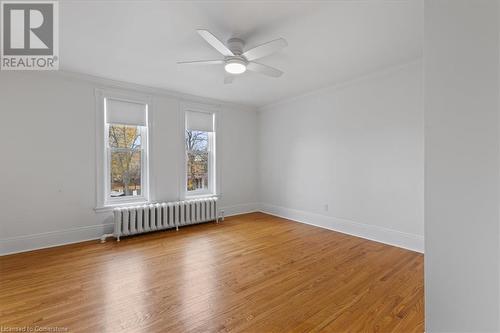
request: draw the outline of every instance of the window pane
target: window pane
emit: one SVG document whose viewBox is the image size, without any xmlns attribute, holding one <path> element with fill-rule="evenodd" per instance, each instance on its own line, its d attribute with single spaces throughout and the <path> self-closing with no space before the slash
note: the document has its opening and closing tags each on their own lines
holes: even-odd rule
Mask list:
<svg viewBox="0 0 500 333">
<path fill-rule="evenodd" d="M 114 124 L 109 126 L 109 146 L 112 148 L 124 148 L 137 149 L 141 148 L 141 142 L 140 127 L 136 126 L 118 125 Z"/>
<path fill-rule="evenodd" d="M 209 170 L 209 153 L 208 149 L 209 145 L 209 132 L 186 130 L 186 142 L 187 164 L 187 191 L 208 190 L 209 178 L 208 180 Z"/>
<path fill-rule="evenodd" d="M 141 195 L 141 152 L 136 150 L 124 151 L 111 151 L 111 188 L 110 197 L 120 197 Z"/>
</svg>

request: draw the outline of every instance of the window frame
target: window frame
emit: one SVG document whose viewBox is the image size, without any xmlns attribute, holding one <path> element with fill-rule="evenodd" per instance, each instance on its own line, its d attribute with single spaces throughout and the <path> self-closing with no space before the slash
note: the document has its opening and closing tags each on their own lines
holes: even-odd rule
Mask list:
<svg viewBox="0 0 500 333">
<path fill-rule="evenodd" d="M 182 165 L 181 169 L 182 171 L 180 189 L 180 196 L 181 200 L 188 199 L 192 199 L 204 197 L 213 197 L 221 195 L 218 191 L 220 188 L 220 174 L 217 161 L 220 160 L 219 151 L 217 148 L 220 139 L 218 131 L 218 126 L 220 115 L 218 107 L 194 103 L 181 103 L 180 129 L 181 127 L 182 141 L 181 157 Z M 214 132 L 208 132 L 209 141 L 208 144 L 209 155 L 208 160 L 208 172 L 209 176 L 208 181 L 208 189 L 188 191 L 187 186 L 187 154 L 185 136 L 186 138 L 186 113 L 187 111 L 207 113 L 213 115 L 214 128 Z"/>
<path fill-rule="evenodd" d="M 96 150 L 97 154 L 96 185 L 96 211 L 137 203 L 147 203 L 150 199 L 150 188 L 149 184 L 150 174 L 150 148 L 149 138 L 151 134 L 151 97 L 146 95 L 142 95 L 124 91 L 97 89 L 95 90 L 97 115 L 96 120 Z M 106 99 L 113 99 L 128 102 L 144 104 L 146 107 L 146 126 L 138 126 L 141 132 L 141 195 L 136 196 L 116 197 L 111 197 L 111 173 L 110 165 L 112 149 L 109 144 L 109 125 L 106 121 Z"/>
</svg>

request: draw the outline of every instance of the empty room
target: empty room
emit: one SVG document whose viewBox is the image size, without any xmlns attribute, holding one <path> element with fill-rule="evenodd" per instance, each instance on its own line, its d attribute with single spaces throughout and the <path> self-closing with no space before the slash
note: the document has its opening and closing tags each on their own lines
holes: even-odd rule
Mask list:
<svg viewBox="0 0 500 333">
<path fill-rule="evenodd" d="M 0 131 L 3 144 L 0 162 L 0 332 L 204 332 L 306 332 L 453 333 L 500 332 L 500 0 L 149 1 L 26 0 L 0 2 Z"/>
</svg>

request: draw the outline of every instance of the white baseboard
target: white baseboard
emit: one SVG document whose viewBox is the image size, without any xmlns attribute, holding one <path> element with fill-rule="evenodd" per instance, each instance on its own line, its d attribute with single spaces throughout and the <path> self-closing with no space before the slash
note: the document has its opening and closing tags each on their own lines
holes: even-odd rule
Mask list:
<svg viewBox="0 0 500 333">
<path fill-rule="evenodd" d="M 226 217 L 230 216 L 243 214 L 255 212 L 259 211 L 259 204 L 257 203 L 248 203 L 246 204 L 241 204 L 230 206 L 223 207 L 219 208 L 219 213 L 224 212 L 224 216 Z"/>
<path fill-rule="evenodd" d="M 113 224 L 102 224 L 100 225 L 95 225 L 68 229 L 34 234 L 12 237 L 4 239 L 0 239 L 0 255 L 5 255 L 58 246 L 86 241 L 90 240 L 99 239 L 103 234 L 112 232 Z"/>
<path fill-rule="evenodd" d="M 402 232 L 377 226 L 364 224 L 344 219 L 336 218 L 268 204 L 249 203 L 231 206 L 221 207 L 219 211 L 223 210 L 225 217 L 260 211 L 272 215 L 344 233 L 403 248 L 423 253 L 424 251 L 424 241 L 422 236 Z M 4 239 L 0 239 L 0 255 L 4 255 L 40 249 L 98 239 L 105 233 L 112 233 L 113 224 L 107 224 L 95 225 L 14 237 Z"/>
<path fill-rule="evenodd" d="M 0 256 L 5 255 L 52 247 L 69 244 L 98 239 L 105 233 L 112 233 L 113 224 L 102 224 L 68 229 L 13 237 L 0 239 Z M 236 215 L 258 211 L 258 203 L 250 203 L 248 204 L 241 204 L 232 206 L 222 207 L 218 210 L 223 210 L 226 217 Z"/>
<path fill-rule="evenodd" d="M 259 206 L 259 210 L 264 213 L 319 227 L 371 240 L 403 248 L 422 253 L 424 253 L 424 240 L 423 236 L 398 231 L 382 227 L 355 222 L 350 220 L 327 216 L 289 208 L 282 207 L 261 203 Z"/>
</svg>

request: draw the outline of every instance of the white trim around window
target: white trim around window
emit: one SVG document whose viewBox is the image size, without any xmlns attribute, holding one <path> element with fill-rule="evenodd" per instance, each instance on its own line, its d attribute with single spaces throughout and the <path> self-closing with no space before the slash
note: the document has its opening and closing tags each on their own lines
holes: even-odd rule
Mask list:
<svg viewBox="0 0 500 333">
<path fill-rule="evenodd" d="M 220 142 L 219 127 L 221 113 L 219 108 L 214 106 L 196 103 L 182 102 L 180 105 L 180 116 L 179 118 L 180 135 L 182 139 L 182 145 L 180 151 L 181 169 L 182 173 L 180 178 L 179 191 L 181 200 L 198 198 L 203 197 L 219 196 L 220 182 L 220 151 L 219 146 Z M 213 132 L 209 133 L 209 174 L 208 189 L 204 189 L 192 191 L 187 191 L 187 170 L 186 147 L 185 139 L 186 133 L 186 113 L 190 111 L 195 112 L 207 113 L 213 116 Z"/>
<path fill-rule="evenodd" d="M 145 203 L 150 200 L 149 183 L 149 156 L 150 148 L 149 141 L 151 125 L 151 97 L 149 96 L 126 91 L 107 89 L 95 89 L 96 105 L 96 211 L 105 210 L 133 203 Z M 141 148 L 138 150 L 141 155 L 141 194 L 136 196 L 119 197 L 111 198 L 111 192 L 110 169 L 111 149 L 108 144 L 109 125 L 106 120 L 106 99 L 109 99 L 122 102 L 141 104 L 145 105 L 146 119 L 146 126 L 139 126 L 141 137 Z"/>
</svg>

